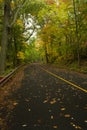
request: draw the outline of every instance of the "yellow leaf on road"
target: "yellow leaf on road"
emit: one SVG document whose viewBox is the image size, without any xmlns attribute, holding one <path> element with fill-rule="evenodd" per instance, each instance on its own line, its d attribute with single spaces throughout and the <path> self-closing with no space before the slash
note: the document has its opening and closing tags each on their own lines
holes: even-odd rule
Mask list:
<svg viewBox="0 0 87 130">
<path fill-rule="evenodd" d="M 54 125 L 53 128 L 57 129 L 59 127 L 56 125 Z"/>
</svg>

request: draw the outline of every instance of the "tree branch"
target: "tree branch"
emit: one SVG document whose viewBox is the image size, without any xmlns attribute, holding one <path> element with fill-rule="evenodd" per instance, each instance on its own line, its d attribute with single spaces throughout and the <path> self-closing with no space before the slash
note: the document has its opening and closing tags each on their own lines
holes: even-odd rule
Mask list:
<svg viewBox="0 0 87 130">
<path fill-rule="evenodd" d="M 19 7 L 16 12 L 14 16 L 14 18 L 11 24 L 10 23 L 10 27 L 14 24 L 17 18 L 19 11 L 20 13 L 21 8 L 23 8 L 26 4 L 28 0 L 24 0 L 23 2 Z"/>
</svg>

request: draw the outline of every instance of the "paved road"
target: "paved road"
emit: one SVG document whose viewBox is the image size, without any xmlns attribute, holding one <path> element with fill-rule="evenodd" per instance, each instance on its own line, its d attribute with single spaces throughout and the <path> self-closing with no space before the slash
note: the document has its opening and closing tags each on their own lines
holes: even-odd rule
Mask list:
<svg viewBox="0 0 87 130">
<path fill-rule="evenodd" d="M 21 88 L 11 94 L 9 98 L 10 98 L 15 101 L 14 105 L 15 107 L 9 113 L 8 120 L 7 118 L 8 127 L 5 129 L 8 130 L 55 130 L 53 129 L 62 130 L 87 130 L 87 93 L 77 89 L 61 80 L 54 77 L 43 70 L 42 70 L 38 64 L 33 64 L 28 66 L 27 66 L 24 71 L 24 77 L 21 82 Z M 49 69 L 55 72 L 54 68 L 51 69 L 47 67 Z M 76 75 L 72 74 L 73 79 L 74 79 Z M 79 80 L 78 76 L 77 75 L 77 80 Z M 64 73 L 63 76 L 65 75 Z"/>
</svg>

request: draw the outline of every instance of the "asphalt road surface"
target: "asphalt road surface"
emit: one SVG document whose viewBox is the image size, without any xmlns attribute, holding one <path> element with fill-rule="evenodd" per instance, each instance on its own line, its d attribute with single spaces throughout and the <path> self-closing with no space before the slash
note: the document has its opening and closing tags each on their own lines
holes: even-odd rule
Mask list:
<svg viewBox="0 0 87 130">
<path fill-rule="evenodd" d="M 8 116 L 6 116 L 6 109 L 2 111 L 2 116 L 6 117 L 6 122 L 7 124 L 5 129 L 1 125 L 1 130 L 56 130 L 54 129 L 61 130 L 87 130 L 87 93 L 61 80 L 48 73 L 39 66 L 41 65 L 36 64 L 32 64 L 30 65 L 29 65 L 23 70 L 24 74 L 23 79 L 22 77 L 21 83 L 15 83 L 11 85 L 15 88 L 18 84 L 20 86 L 17 90 L 13 91 L 10 95 L 6 97 L 10 100 L 14 101 L 13 106 L 15 106 L 10 109 L 9 108 Z M 87 89 L 87 85 L 86 83 L 87 77 L 80 77 L 82 76 L 75 73 L 71 73 L 66 71 L 60 71 L 59 69 L 55 69 L 55 67 L 51 67 L 47 66 L 44 68 L 54 73 L 71 82 L 73 81 L 73 83 L 79 85 L 79 84 L 85 89 Z M 20 79 L 20 76 L 17 78 Z"/>
</svg>

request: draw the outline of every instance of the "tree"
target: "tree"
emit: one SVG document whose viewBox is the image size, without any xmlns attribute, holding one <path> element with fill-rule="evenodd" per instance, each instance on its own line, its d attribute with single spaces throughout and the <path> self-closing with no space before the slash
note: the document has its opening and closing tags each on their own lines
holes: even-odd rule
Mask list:
<svg viewBox="0 0 87 130">
<path fill-rule="evenodd" d="M 6 61 L 7 48 L 8 42 L 9 37 L 11 28 L 12 26 L 15 22 L 17 18 L 19 12 L 22 7 L 26 4 L 27 0 L 25 1 L 20 1 L 22 2 L 17 1 L 21 4 L 20 5 L 17 9 L 15 7 L 14 11 L 15 10 L 17 11 L 14 13 L 13 9 L 11 8 L 11 2 L 14 2 L 11 0 L 4 0 L 3 3 L 4 7 L 4 11 L 3 24 L 2 38 L 1 43 L 0 59 L 0 73 L 4 73 L 6 64 L 5 60 Z"/>
<path fill-rule="evenodd" d="M 13 26 L 16 21 L 19 15 L 19 17 L 20 17 L 24 15 L 27 16 L 27 14 L 31 13 L 31 14 L 36 16 L 36 15 L 38 12 L 40 8 L 42 8 L 41 6 L 43 2 L 41 2 L 37 0 L 36 0 L 33 2 L 29 0 L 20 0 L 22 1 L 18 0 L 14 1 L 16 0 L 5 0 L 3 1 L 4 11 L 3 28 L 2 38 L 1 45 L 0 60 L 0 73 L 4 73 L 6 65 L 6 59 L 7 51 L 8 41 L 11 36 L 11 32 L 10 31 L 12 30 Z M 37 11 L 34 11 L 34 6 L 37 6 Z M 31 9 L 32 7 L 32 10 L 28 10 L 30 6 Z"/>
<path fill-rule="evenodd" d="M 78 61 L 78 67 L 81 61 L 81 59 L 82 51 L 81 46 L 83 46 L 83 42 L 85 44 L 86 43 L 86 37 L 84 36 L 86 33 L 85 31 L 86 25 L 86 21 L 87 17 L 86 16 L 87 4 L 86 2 L 78 1 L 72 0 L 74 1 L 62 0 L 64 1 L 59 1 L 60 3 L 56 5 L 54 3 L 50 4 L 48 4 L 47 8 L 44 9 L 40 11 L 39 16 L 39 21 L 42 26 L 41 30 L 42 36 L 41 34 L 42 39 L 46 45 L 48 47 L 45 47 L 50 49 L 47 49 L 48 59 L 50 59 L 50 62 L 53 62 L 56 56 L 56 60 L 55 61 L 60 59 L 66 63 L 71 63 L 75 61 Z M 84 50 L 86 49 L 86 44 L 85 46 L 84 44 Z M 50 37 L 50 41 L 48 40 Z M 52 52 L 54 50 L 55 50 L 53 53 Z M 73 5 L 72 3 L 73 1 Z M 84 31 L 85 33 L 83 33 Z M 51 53 L 50 51 L 51 50 Z"/>
<path fill-rule="evenodd" d="M 3 29 L 2 37 L 1 46 L 0 59 L 0 72 L 3 73 L 5 68 L 6 52 L 7 50 L 8 37 L 9 31 L 9 26 L 10 12 L 10 0 L 6 1 L 8 0 L 5 0 L 4 3 L 4 13 L 3 26 L 4 24 Z"/>
<path fill-rule="evenodd" d="M 60 1 L 54 0 L 33 0 L 35 1 L 27 0 L 4 0 L 2 5 L 0 5 L 3 9 L 4 10 L 0 11 L 0 15 L 3 16 L 4 20 L 0 19 L 1 24 L 0 29 L 3 31 L 2 38 L 0 46 L 1 46 L 0 59 L 0 73 L 2 73 L 5 71 L 5 67 L 8 60 L 10 61 L 16 66 L 20 60 L 21 63 L 21 60 L 25 57 L 24 53 L 28 54 L 32 55 L 31 51 L 29 49 L 29 54 L 28 51 L 28 47 L 33 48 L 32 52 L 38 55 L 40 54 L 43 57 L 45 57 L 46 61 L 52 63 L 54 62 L 59 63 L 57 62 L 71 63 L 77 61 L 78 61 L 78 66 L 84 56 L 85 60 L 87 57 L 87 52 L 86 54 L 87 46 L 87 37 L 86 39 L 87 31 L 87 26 L 86 28 L 87 20 L 87 3 L 86 1 L 74 0 L 71 1 L 67 0 L 58 0 Z M 32 38 L 34 35 L 37 39 L 37 33 L 38 31 L 38 36 L 41 40 L 41 45 L 38 50 L 39 50 L 39 53 L 37 53 L 35 44 L 31 45 L 29 42 Z M 28 45 L 29 44 L 30 44 L 27 48 L 26 52 L 26 48 L 23 46 L 24 42 L 26 47 L 26 41 Z M 20 24 L 22 20 L 23 26 L 23 27 L 19 26 L 18 22 L 18 20 Z M 34 59 L 35 54 L 31 57 Z M 28 57 L 30 58 L 30 55 L 26 55 Z M 1 32 L 0 34 L 0 40 L 1 38 Z M 6 57 L 9 59 L 6 61 Z M 42 54 L 41 53 L 42 50 Z"/>
</svg>

